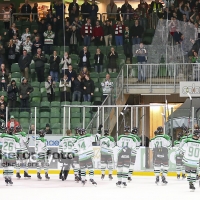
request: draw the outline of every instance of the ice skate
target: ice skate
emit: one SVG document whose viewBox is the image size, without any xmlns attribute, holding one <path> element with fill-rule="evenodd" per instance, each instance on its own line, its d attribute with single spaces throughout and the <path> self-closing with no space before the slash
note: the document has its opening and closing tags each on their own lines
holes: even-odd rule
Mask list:
<svg viewBox="0 0 200 200">
<path fill-rule="evenodd" d="M 42 178 L 39 172 L 38 171 L 37 176 L 38 180 L 41 180 Z"/>
<path fill-rule="evenodd" d="M 165 176 L 162 176 L 162 183 L 166 185 L 168 182 L 166 180 Z"/>
<path fill-rule="evenodd" d="M 180 179 L 180 174 L 178 174 L 177 177 L 177 179 Z"/>
<path fill-rule="evenodd" d="M 196 175 L 196 180 L 199 180 L 199 175 Z"/>
<path fill-rule="evenodd" d="M 126 182 L 124 182 L 122 183 L 123 187 L 124 188 L 128 187 L 127 186 Z"/>
<path fill-rule="evenodd" d="M 10 178 L 7 179 L 9 185 L 12 186 L 13 184 L 12 179 Z"/>
<path fill-rule="evenodd" d="M 16 176 L 19 180 L 21 177 L 20 173 L 18 172 L 17 171 Z"/>
<path fill-rule="evenodd" d="M 31 178 L 31 177 L 25 170 L 24 173 L 24 178 Z"/>
<path fill-rule="evenodd" d="M 5 179 L 6 186 L 8 186 L 8 178 L 6 176 Z"/>
<path fill-rule="evenodd" d="M 182 174 L 182 179 L 185 179 L 186 177 L 186 175 L 184 174 Z"/>
<path fill-rule="evenodd" d="M 121 181 L 118 181 L 116 184 L 117 187 L 121 187 Z"/>
<path fill-rule="evenodd" d="M 109 180 L 112 180 L 113 179 L 112 174 L 109 174 Z"/>
<path fill-rule="evenodd" d="M 159 182 L 159 176 L 156 176 L 156 182 L 155 182 L 158 186 Z"/>
<path fill-rule="evenodd" d="M 85 185 L 86 181 L 84 180 L 81 181 L 81 182 L 83 186 Z"/>
<path fill-rule="evenodd" d="M 192 182 L 189 183 L 189 188 L 191 191 L 195 191 L 195 188 Z"/>
<path fill-rule="evenodd" d="M 92 185 L 96 186 L 98 184 L 92 179 L 90 179 L 90 181 L 92 184 Z"/>
<path fill-rule="evenodd" d="M 51 179 L 50 178 L 48 175 L 47 171 L 45 174 L 46 181 L 47 180 Z"/>
<path fill-rule="evenodd" d="M 101 177 L 102 181 L 105 177 L 105 174 L 102 174 Z"/>
<path fill-rule="evenodd" d="M 132 180 L 132 178 L 130 177 L 128 177 L 128 181 L 131 182 Z"/>
<path fill-rule="evenodd" d="M 75 181 L 77 182 L 81 181 L 80 177 L 77 175 L 75 175 Z"/>
</svg>

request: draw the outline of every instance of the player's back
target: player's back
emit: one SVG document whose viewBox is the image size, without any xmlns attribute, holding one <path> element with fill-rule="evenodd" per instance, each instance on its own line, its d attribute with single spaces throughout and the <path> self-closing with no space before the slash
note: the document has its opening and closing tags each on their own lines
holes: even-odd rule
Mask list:
<svg viewBox="0 0 200 200">
<path fill-rule="evenodd" d="M 102 153 L 107 154 L 112 154 L 113 152 L 113 148 L 115 144 L 114 138 L 110 136 L 102 136 L 101 138 L 100 136 L 99 142 L 100 140 L 101 151 Z"/>
<path fill-rule="evenodd" d="M 78 135 L 73 135 L 75 136 L 71 136 L 73 144 L 76 142 L 79 137 Z"/>
<path fill-rule="evenodd" d="M 35 150 L 37 154 L 43 154 L 43 155 L 47 152 L 46 139 L 42 138 L 44 137 L 40 137 L 36 139 L 36 143 Z"/>
<path fill-rule="evenodd" d="M 132 149 L 136 148 L 137 144 L 137 140 L 133 137 L 130 135 L 120 135 L 117 142 L 117 146 L 122 148 L 124 147 L 128 147 L 128 148 Z"/>
<path fill-rule="evenodd" d="M 64 153 L 68 152 L 72 152 L 72 151 L 74 144 L 74 138 L 69 136 L 64 136 L 66 137 L 61 138 L 59 146 L 59 152 L 66 152 Z"/>
<path fill-rule="evenodd" d="M 157 135 L 157 136 L 151 139 L 150 143 L 150 147 L 151 149 L 158 148 L 164 148 L 162 147 L 167 148 L 169 149 L 171 146 L 171 142 L 169 136 L 165 135 Z"/>
<path fill-rule="evenodd" d="M 132 136 L 136 139 L 137 143 L 137 149 L 139 149 L 141 142 L 141 141 L 140 137 L 135 134 L 132 134 Z"/>
<path fill-rule="evenodd" d="M 23 151 L 27 150 L 27 146 L 26 148 L 27 142 L 27 134 L 24 132 L 17 132 L 19 133 L 15 133 L 15 135 L 18 139 L 19 137 L 20 150 Z"/>
<path fill-rule="evenodd" d="M 179 148 L 179 146 L 181 142 L 180 140 L 175 140 L 174 143 L 174 147 Z"/>
</svg>

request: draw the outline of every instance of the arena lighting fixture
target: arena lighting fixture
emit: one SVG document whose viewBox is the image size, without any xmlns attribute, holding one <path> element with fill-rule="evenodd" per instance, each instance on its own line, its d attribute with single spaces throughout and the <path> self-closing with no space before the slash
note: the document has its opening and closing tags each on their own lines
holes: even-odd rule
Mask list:
<svg viewBox="0 0 200 200">
<path fill-rule="evenodd" d="M 153 93 L 155 94 L 148 93 L 150 94 L 146 93 L 148 94 L 142 94 L 140 95 L 147 96 L 152 96 L 150 95 L 155 96 L 159 95 L 159 96 L 172 95 L 170 94 L 157 94 Z"/>
</svg>

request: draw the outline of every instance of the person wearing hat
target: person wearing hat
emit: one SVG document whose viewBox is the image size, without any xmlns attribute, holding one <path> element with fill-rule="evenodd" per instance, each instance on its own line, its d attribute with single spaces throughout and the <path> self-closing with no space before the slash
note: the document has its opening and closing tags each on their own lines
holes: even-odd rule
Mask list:
<svg viewBox="0 0 200 200">
<path fill-rule="evenodd" d="M 7 128 L 10 129 L 11 127 L 15 129 L 16 127 L 20 125 L 18 121 L 14 119 L 16 118 L 12 115 L 11 114 L 10 121 L 7 122 Z"/>
<path fill-rule="evenodd" d="M 52 134 L 52 130 L 50 128 L 50 124 L 47 123 L 45 129 L 46 134 Z"/>
</svg>

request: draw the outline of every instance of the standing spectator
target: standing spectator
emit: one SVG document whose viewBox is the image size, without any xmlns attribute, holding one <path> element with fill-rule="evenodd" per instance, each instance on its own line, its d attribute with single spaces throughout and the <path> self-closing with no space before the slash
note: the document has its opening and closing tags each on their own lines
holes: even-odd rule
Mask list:
<svg viewBox="0 0 200 200">
<path fill-rule="evenodd" d="M 97 18 L 97 14 L 99 10 L 98 5 L 96 5 L 95 0 L 92 0 L 91 8 L 90 19 L 91 17 L 91 22 L 92 26 L 96 26 L 95 25 Z"/>
<path fill-rule="evenodd" d="M 5 122 L 6 120 L 6 110 L 4 104 L 1 104 L 0 109 L 0 119 L 4 120 Z"/>
<path fill-rule="evenodd" d="M 94 82 L 95 81 L 91 80 L 89 75 L 86 75 L 85 77 L 85 81 L 83 83 L 83 97 L 84 101 L 92 102 L 91 101 L 91 97 L 93 96 L 95 87 L 94 86 Z"/>
<path fill-rule="evenodd" d="M 22 5 L 21 9 L 21 13 L 24 14 L 31 14 L 31 7 L 28 3 L 28 0 L 25 0 L 25 4 Z M 29 20 L 30 16 L 31 15 L 24 15 L 25 18 L 26 16 Z"/>
<path fill-rule="evenodd" d="M 70 81 L 65 73 L 62 79 L 61 78 L 59 85 L 61 93 L 61 102 L 66 101 L 70 101 L 71 87 L 71 79 Z"/>
<path fill-rule="evenodd" d="M 5 64 L 1 64 L 0 75 L 0 90 L 1 92 L 3 87 L 5 92 L 6 91 L 7 91 L 8 78 L 9 74 L 6 68 L 5 69 Z"/>
<path fill-rule="evenodd" d="M 143 3 L 141 0 L 141 2 L 138 6 L 139 11 L 140 15 L 140 25 L 144 28 L 142 29 L 146 30 L 147 24 L 147 19 L 148 5 L 147 3 L 143 1 Z M 168 15 L 168 12 L 167 13 Z"/>
<path fill-rule="evenodd" d="M 108 19 L 104 24 L 103 29 L 105 43 L 106 46 L 110 45 L 108 46 L 112 46 L 112 35 L 113 31 L 112 26 L 112 21 L 111 23 Z"/>
<path fill-rule="evenodd" d="M 27 50 L 23 50 L 23 55 L 21 55 L 18 62 L 19 64 L 20 69 L 22 76 L 23 77 L 25 77 L 28 81 L 29 71 L 29 67 L 31 62 L 31 58 L 29 54 L 27 54 Z"/>
<path fill-rule="evenodd" d="M 21 38 L 22 42 L 26 41 L 28 36 L 31 37 L 31 33 L 29 32 L 29 28 L 26 28 L 24 33 L 22 34 Z"/>
<path fill-rule="evenodd" d="M 77 18 L 79 15 L 79 5 L 77 4 L 77 0 L 72 0 L 74 1 L 70 3 L 68 8 L 69 14 L 70 21 L 72 18 L 72 14 L 74 17 L 74 13 Z"/>
<path fill-rule="evenodd" d="M 72 78 L 71 81 L 72 79 L 73 91 L 74 89 L 72 97 L 72 101 L 79 101 L 79 102 L 81 101 L 82 91 L 83 85 L 81 81 L 81 75 L 78 75 L 77 78 L 78 79 Z"/>
<path fill-rule="evenodd" d="M 115 40 L 116 46 L 122 46 L 123 44 L 123 34 L 125 27 L 122 23 L 123 22 L 118 21 L 117 24 L 116 23 L 113 27 L 115 32 Z"/>
<path fill-rule="evenodd" d="M 152 14 L 153 19 L 154 17 L 155 23 L 154 25 L 156 26 L 157 22 L 155 19 L 157 18 L 161 18 L 162 16 L 162 10 L 163 6 L 161 2 L 158 1 L 160 0 L 154 0 L 156 1 L 152 1 L 150 5 L 149 12 L 151 14 Z"/>
<path fill-rule="evenodd" d="M 96 53 L 94 56 L 95 66 L 95 71 L 99 73 L 103 71 L 103 65 L 104 55 L 99 48 L 97 48 Z"/>
<path fill-rule="evenodd" d="M 82 17 L 84 20 L 85 23 L 86 21 L 86 19 L 90 17 L 91 11 L 91 4 L 88 3 L 88 0 L 84 0 L 84 2 L 81 6 L 81 11 Z"/>
<path fill-rule="evenodd" d="M 90 46 L 91 39 L 93 34 L 93 28 L 92 30 L 91 20 L 89 19 L 87 19 L 87 23 L 86 24 L 82 26 L 81 30 L 81 34 L 84 41 L 84 45 L 86 46 Z"/>
<path fill-rule="evenodd" d="M 12 13 L 17 13 L 16 10 L 16 8 L 15 8 L 13 3 L 10 3 L 10 7 L 9 5 L 10 9 L 11 16 L 14 14 Z M 16 21 L 17 17 L 15 15 L 14 17 L 14 21 Z"/>
<path fill-rule="evenodd" d="M 139 81 L 143 81 L 145 82 L 146 78 L 146 74 L 147 68 L 146 70 L 147 66 L 146 65 L 142 65 L 146 63 L 146 60 L 147 52 L 143 44 L 144 43 L 140 43 L 140 45 L 139 49 L 136 50 L 137 60 L 139 65 L 138 66 L 138 83 Z"/>
<path fill-rule="evenodd" d="M 30 36 L 27 36 L 26 42 L 25 40 L 22 45 L 23 46 L 23 50 L 26 50 L 29 55 L 33 54 L 32 53 L 32 42 L 30 40 Z"/>
<path fill-rule="evenodd" d="M 42 19 L 40 20 L 42 21 L 38 22 L 38 33 L 39 33 L 42 44 L 43 46 L 44 44 L 44 32 L 46 31 L 47 27 L 45 23 L 44 19 Z"/>
<path fill-rule="evenodd" d="M 128 0 L 125 0 L 125 3 L 122 5 L 121 10 L 121 14 L 123 15 L 121 15 L 123 19 L 127 19 L 127 17 L 126 13 L 129 13 L 127 12 L 132 10 L 132 6 L 128 3 Z"/>
<path fill-rule="evenodd" d="M 11 66 L 14 62 L 15 64 L 15 57 L 16 59 L 15 51 L 16 45 L 14 44 L 12 39 L 10 39 L 10 40 L 7 47 L 8 62 L 8 67 L 10 72 L 11 68 Z"/>
<path fill-rule="evenodd" d="M 113 83 L 110 78 L 110 74 L 106 74 L 106 78 L 105 79 L 101 84 L 103 92 L 103 97 L 105 101 L 106 98 L 111 92 L 113 85 Z"/>
<path fill-rule="evenodd" d="M 15 61 L 17 63 L 20 57 L 21 52 L 22 48 L 22 42 L 18 39 L 16 35 L 14 35 L 13 38 L 13 42 L 16 46 L 15 51 L 15 56 L 16 54 L 15 58 L 16 56 Z"/>
<path fill-rule="evenodd" d="M 70 42 L 71 28 L 71 27 L 68 21 L 67 20 L 65 27 L 65 46 L 69 46 Z"/>
<path fill-rule="evenodd" d="M 19 36 L 19 32 L 17 28 L 16 29 L 16 24 L 14 23 L 13 22 L 8 32 L 8 36 L 9 38 L 13 38 L 13 35 L 17 35 L 18 38 Z"/>
<path fill-rule="evenodd" d="M 55 16 L 52 23 L 52 31 L 53 31 L 55 35 L 54 40 L 54 45 L 58 45 L 58 35 L 61 28 L 61 26 L 60 19 L 57 19 Z M 66 41 L 68 39 L 66 35 Z M 66 28 L 65 26 L 64 28 Z M 61 37 L 63 37 L 62 35 Z M 62 44 L 63 46 L 63 43 Z"/>
<path fill-rule="evenodd" d="M 106 9 L 108 21 L 109 19 L 111 21 L 116 19 L 117 7 L 117 6 L 114 2 L 114 0 L 110 0 L 110 2 L 107 6 Z"/>
<path fill-rule="evenodd" d="M 47 29 L 47 31 L 45 31 L 43 35 L 44 35 L 44 40 L 45 50 L 45 54 L 49 54 L 50 56 L 51 52 L 51 46 L 53 46 L 54 42 L 54 38 L 55 36 L 54 31 L 53 33 L 52 28 L 50 24 Z"/>
<path fill-rule="evenodd" d="M 188 21 L 190 18 L 190 14 L 191 10 L 189 6 L 189 3 L 186 4 L 186 6 L 184 6 L 184 10 L 182 10 L 183 3 L 182 1 L 179 5 L 179 10 L 184 16 L 185 14 Z"/>
<path fill-rule="evenodd" d="M 129 27 L 125 27 L 124 38 L 124 53 L 126 57 L 126 62 L 127 60 L 127 58 L 130 57 L 130 63 L 132 63 L 132 51 L 131 38 L 129 30 Z"/>
<path fill-rule="evenodd" d="M 31 34 L 31 41 L 33 42 L 35 39 L 35 37 L 39 36 L 38 30 L 36 29 L 35 28 Z"/>
<path fill-rule="evenodd" d="M 50 66 L 50 74 L 52 78 L 53 81 L 58 82 L 59 65 L 60 63 L 60 57 L 58 56 L 56 51 L 54 51 L 52 56 L 50 58 L 50 62 L 49 60 Z"/>
<path fill-rule="evenodd" d="M 85 76 L 88 75 L 89 75 L 89 71 L 88 71 L 87 67 L 83 67 L 83 68 L 80 72 L 82 82 L 86 81 L 85 80 Z"/>
<path fill-rule="evenodd" d="M 53 21 L 53 20 L 55 16 L 55 15 L 51 13 L 53 12 L 49 9 L 48 11 L 47 9 L 48 13 L 46 16 L 46 24 L 48 24 L 52 25 Z"/>
<path fill-rule="evenodd" d="M 118 55 L 114 48 L 112 47 L 107 57 L 108 59 L 108 69 L 109 73 L 114 72 L 118 71 L 117 70 L 117 63 Z"/>
<path fill-rule="evenodd" d="M 62 68 L 62 74 L 66 74 L 66 70 L 67 70 L 69 65 L 71 65 L 71 61 L 72 61 L 69 55 L 68 56 L 68 52 L 65 52 L 63 58 L 61 60 L 60 64 L 63 65 Z"/>
<path fill-rule="evenodd" d="M 75 18 L 79 16 L 78 14 L 77 16 L 77 9 L 76 11 L 77 7 L 75 6 L 74 6 L 71 12 L 69 19 L 70 24 L 72 24 Z"/>
<path fill-rule="evenodd" d="M 133 45 L 138 44 L 140 44 L 144 30 L 142 26 L 140 25 L 139 24 L 138 20 L 135 20 L 135 25 L 132 26 L 130 31 L 130 35 L 132 39 L 132 43 Z"/>
<path fill-rule="evenodd" d="M 104 34 L 103 32 L 103 28 L 100 26 L 99 21 L 96 21 L 96 25 L 93 29 L 93 38 L 95 46 L 99 46 L 98 47 L 102 45 L 103 38 Z"/>
<path fill-rule="evenodd" d="M 20 105 L 20 110 L 22 111 L 24 110 L 28 112 L 29 110 L 29 99 L 30 93 L 32 93 L 34 89 L 33 88 L 30 84 L 29 85 L 26 78 L 24 78 L 23 77 L 22 82 L 19 87 L 19 91 Z"/>
<path fill-rule="evenodd" d="M 62 20 L 63 20 L 65 16 L 63 16 L 63 13 L 65 13 L 65 10 L 66 6 L 64 5 L 63 4 L 61 0 L 58 0 L 54 5 L 55 13 L 56 11 L 56 15 L 57 19 L 58 17 Z"/>
<path fill-rule="evenodd" d="M 35 70 L 37 74 L 38 82 L 44 82 L 45 78 L 44 77 L 44 68 L 46 59 L 40 48 L 37 49 L 37 53 L 33 58 L 33 59 L 35 63 Z"/>
<path fill-rule="evenodd" d="M 20 125 L 18 121 L 14 119 L 16 118 L 12 115 L 10 117 L 10 121 L 7 122 L 7 127 L 9 130 L 12 126 L 15 130 L 16 127 Z"/>
<path fill-rule="evenodd" d="M 38 21 L 38 3 L 34 3 L 34 5 L 32 9 L 32 12 L 33 16 L 32 16 L 34 21 Z"/>
<path fill-rule="evenodd" d="M 70 39 L 69 50 L 69 54 L 75 53 L 73 54 L 78 54 L 78 49 L 77 51 L 79 39 L 80 38 L 79 33 L 76 29 L 76 26 L 72 26 L 72 28 L 70 34 Z"/>
<path fill-rule="evenodd" d="M 68 70 L 66 70 L 66 73 L 69 80 L 76 79 L 77 77 L 76 71 L 74 70 L 73 69 L 72 65 L 69 65 L 68 68 Z"/>
<path fill-rule="evenodd" d="M 8 105 L 10 109 L 11 112 L 16 106 L 16 102 L 17 98 L 18 88 L 16 84 L 15 80 L 12 80 L 10 85 L 8 85 L 7 93 L 8 95 Z"/>
<path fill-rule="evenodd" d="M 86 46 L 82 48 L 84 49 L 80 51 L 79 58 L 80 58 L 79 65 L 80 71 L 83 67 L 87 66 L 85 67 L 90 68 L 90 59 L 89 61 L 90 56 L 90 52 L 88 51 Z"/>
<path fill-rule="evenodd" d="M 119 7 L 117 8 L 116 21 L 121 21 L 120 15 L 121 11 L 121 8 Z"/>
<path fill-rule="evenodd" d="M 5 14 L 3 15 L 4 27 L 7 31 L 8 30 L 10 26 L 11 14 L 9 7 L 5 7 L 5 10 L 3 7 L 2 12 Z"/>
<path fill-rule="evenodd" d="M 51 102 L 54 100 L 54 92 L 55 94 L 54 90 L 55 86 L 56 88 L 56 83 L 53 81 L 51 76 L 48 76 L 46 83 L 45 81 L 45 86 L 47 94 L 48 101 Z"/>
<path fill-rule="evenodd" d="M 50 124 L 46 124 L 45 130 L 46 134 L 52 134 L 52 130 L 50 128 Z"/>
<path fill-rule="evenodd" d="M 0 105 L 3 104 L 4 104 L 5 108 L 7 105 L 7 104 L 5 100 L 5 97 L 2 95 L 0 98 Z"/>
<path fill-rule="evenodd" d="M 43 45 L 42 47 L 42 43 L 38 34 L 35 38 L 34 42 L 33 40 L 32 49 L 32 55 L 35 55 L 37 53 L 37 49 L 39 48 L 42 49 Z"/>
</svg>

